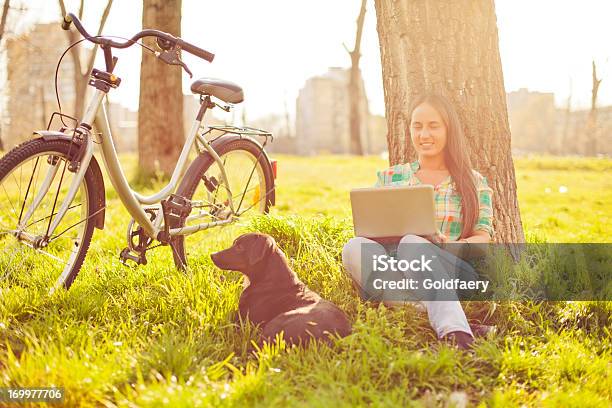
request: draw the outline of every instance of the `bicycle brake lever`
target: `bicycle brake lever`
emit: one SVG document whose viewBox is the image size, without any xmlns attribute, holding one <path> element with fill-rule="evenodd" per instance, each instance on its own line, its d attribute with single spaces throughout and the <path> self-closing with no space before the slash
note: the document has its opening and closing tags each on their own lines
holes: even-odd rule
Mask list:
<svg viewBox="0 0 612 408">
<path fill-rule="evenodd" d="M 169 49 L 171 50 L 166 50 L 162 52 L 156 52 L 157 57 L 167 64 L 172 65 L 177 65 L 182 67 L 191 78 L 194 77 L 192 73 L 184 62 L 180 58 L 178 49 Z"/>
</svg>

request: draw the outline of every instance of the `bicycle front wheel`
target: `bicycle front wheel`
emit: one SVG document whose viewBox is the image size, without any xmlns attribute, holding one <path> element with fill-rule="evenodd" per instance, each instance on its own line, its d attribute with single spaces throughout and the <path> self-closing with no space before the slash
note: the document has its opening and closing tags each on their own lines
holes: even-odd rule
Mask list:
<svg viewBox="0 0 612 408">
<path fill-rule="evenodd" d="M 188 228 L 199 224 L 234 219 L 245 220 L 255 215 L 267 213 L 271 205 L 274 192 L 274 178 L 271 166 L 259 145 L 251 140 L 245 138 L 228 141 L 215 148 L 223 164 L 228 183 L 224 182 L 221 166 L 208 154 L 197 159 L 194 163 L 196 169 L 187 173 L 183 182 L 176 193 L 192 201 L 192 209 L 190 216 L 182 226 Z M 178 268 L 184 268 L 187 264 L 187 258 L 207 255 L 206 248 L 199 237 L 189 236 L 176 236 L 175 241 L 174 261 Z M 232 197 L 233 209 L 231 208 L 229 197 Z"/>
<path fill-rule="evenodd" d="M 88 170 L 68 210 L 55 230 L 51 232 L 49 228 L 63 201 L 76 174 L 67 169 L 71 159 L 77 152 L 79 147 L 64 140 L 52 140 L 34 139 L 20 145 L 5 155 L 0 161 L 0 232 L 0 289 L 13 286 L 32 287 L 70 287 L 81 268 L 93 234 L 94 189 L 97 184 L 94 175 Z M 41 238 L 49 242 L 42 245 L 37 243 Z"/>
</svg>

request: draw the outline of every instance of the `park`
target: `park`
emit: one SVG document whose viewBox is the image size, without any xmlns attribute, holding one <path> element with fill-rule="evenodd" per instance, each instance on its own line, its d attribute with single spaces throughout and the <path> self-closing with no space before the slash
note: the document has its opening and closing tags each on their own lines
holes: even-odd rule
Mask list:
<svg viewBox="0 0 612 408">
<path fill-rule="evenodd" d="M 73 69 L 59 84 L 68 91 L 63 110 L 85 120 L 63 126 L 59 117 L 51 129 L 14 137 L 11 128 L 26 129 L 13 112 L 16 105 L 41 130 L 55 108 L 52 73 L 60 53 L 83 34 L 77 25 L 112 36 L 131 17 L 131 5 L 58 1 L 50 5 L 5 0 L 6 37 L 0 45 L 15 62 L 27 48 L 14 49 L 19 40 L 38 45 L 39 38 L 71 39 L 62 47 L 52 46 L 54 62 L 37 68 L 51 89 L 36 82 L 11 94 L 20 74 L 7 66 L 6 101 L 0 147 L 0 390 L 48 388 L 60 392 L 62 405 L 87 407 L 196 406 L 513 406 L 609 406 L 612 396 L 612 312 L 610 227 L 612 220 L 612 129 L 607 116 L 609 100 L 605 61 L 587 61 L 587 82 L 574 90 L 574 102 L 582 96 L 588 101 L 573 109 L 550 99 L 542 92 L 510 91 L 505 75 L 513 61 L 499 59 L 510 7 L 508 1 L 355 1 L 344 16 L 354 45 L 339 50 L 349 66 L 309 78 L 303 73 L 295 92 L 295 112 L 288 112 L 286 91 L 267 101 L 278 109 L 264 119 L 241 109 L 242 89 L 235 83 L 187 76 L 229 62 L 185 27 L 201 5 L 192 2 L 143 0 L 143 26 L 124 27 L 129 38 L 143 28 L 159 28 L 158 41 L 148 40 L 133 53 L 142 54 L 142 71 L 129 54 L 108 54 L 113 42 L 101 43 L 97 60 L 80 50 L 82 72 Z M 396 304 L 364 299 L 342 260 L 345 244 L 355 236 L 349 192 L 357 188 L 414 181 L 410 166 L 438 143 L 415 143 L 411 101 L 428 92 L 447 96 L 463 126 L 465 144 L 456 146 L 480 174 L 478 191 L 492 191 L 492 242 L 527 244 L 522 258 L 497 263 L 497 289 L 507 294 L 505 299 L 460 302 L 470 324 L 494 327 L 494 331 L 475 338 L 468 351 L 440 339 L 423 309 L 412 303 Z M 273 342 L 260 343 L 261 327 L 237 316 L 245 279 L 239 272 L 218 269 L 209 255 L 230 247 L 243 234 L 253 232 L 271 235 L 300 281 L 345 312 L 352 325 L 352 334 L 302 346 L 289 346 L 281 336 Z M 381 80 L 379 85 L 384 131 L 362 109 L 371 78 L 358 65 L 369 62 L 367 33 L 374 34 Z M 334 110 L 332 121 L 309 105 L 309 91 L 342 92 L 342 117 Z M 556 257 L 555 245 L 568 243 L 596 247 L 596 262 Z M 430 261 L 424 257 L 409 261 L 375 257 L 374 268 L 428 270 Z M 328 143 L 301 129 L 308 112 L 319 112 L 309 125 L 325 134 L 327 123 L 339 136 Z M 247 179 L 242 198 L 232 205 L 232 179 L 223 172 L 225 164 L 230 177 L 238 168 Z M 551 301 L 542 287 L 577 288 L 573 298 Z M 245 102 L 261 81 L 259 74 L 244 78 Z M 141 99 L 136 119 L 118 103 Z M 435 187 L 456 188 L 450 167 Z M 548 114 L 556 130 L 538 140 Z M 48 179 L 48 195 L 28 196 Z M 72 179 L 79 188 L 61 209 Z M 21 31 L 21 21 L 42 20 L 29 31 Z M 55 248 L 63 233 L 75 247 Z M 295 13 L 315 13 L 306 5 L 294 5 Z M 132 46 L 135 41 L 114 38 L 114 45 Z M 128 81 L 139 84 L 140 88 L 122 94 Z M 36 201 L 51 215 L 36 216 Z M 22 395 L 13 401 L 41 407 Z M 54 216 L 62 210 L 67 216 L 54 227 Z M 593 15 L 602 13 L 592 1 L 586 8 Z M 202 117 L 210 118 L 211 133 L 205 133 Z M 473 289 L 486 292 L 488 283 L 478 281 Z M 77 54 L 65 53 L 67 64 L 75 64 Z M 594 276 L 584 273 L 585 265 L 598 267 Z M 289 14 L 291 7 L 277 2 L 273 6 Z M 29 159 L 33 167 L 11 171 Z M 475 235 L 458 234 L 453 240 L 474 239 Z M 23 202 L 21 209 L 11 203 L 14 196 Z M 463 281 L 445 281 L 458 290 Z M 248 32 L 239 43 L 248 49 Z M 23 214 L 35 221 L 20 225 Z M 45 173 L 38 174 L 39 157 Z M 271 95 L 276 81 L 268 80 Z"/>
</svg>

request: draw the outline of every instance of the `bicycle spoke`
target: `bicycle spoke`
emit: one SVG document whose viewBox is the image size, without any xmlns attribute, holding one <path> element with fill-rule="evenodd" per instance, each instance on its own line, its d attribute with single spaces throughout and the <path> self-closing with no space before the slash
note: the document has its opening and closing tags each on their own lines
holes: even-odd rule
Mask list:
<svg viewBox="0 0 612 408">
<path fill-rule="evenodd" d="M 238 205 L 238 208 L 236 209 L 236 213 L 239 213 L 244 197 L 245 196 L 247 191 L 246 190 L 251 180 L 258 163 L 259 162 L 255 161 L 250 173 L 250 174 L 245 186 L 245 191 L 244 191 L 242 196 Z"/>
<path fill-rule="evenodd" d="M 72 228 L 94 217 L 99 214 L 99 213 L 105 209 L 105 207 L 103 207 L 98 210 L 91 215 L 84 219 L 70 226 L 60 233 L 50 238 L 50 242 L 53 240 L 55 240 Z"/>
<path fill-rule="evenodd" d="M 52 214 L 55 210 L 60 191 L 64 176 L 67 164 L 67 161 L 64 161 L 64 164 L 58 185 L 58 186 L 53 204 L 51 212 Z M 50 228 L 52 221 L 52 217 L 49 217 L 49 221 L 45 235 L 46 236 L 48 236 Z"/>
<path fill-rule="evenodd" d="M 34 169 L 30 177 L 30 178 L 27 189 L 26 190 L 26 194 L 23 200 L 23 204 L 22 204 L 19 216 L 19 218 L 18 222 L 21 223 L 21 216 L 22 218 L 24 208 L 27 201 L 27 197 L 29 193 L 31 187 L 32 181 L 36 172 L 36 168 L 38 164 L 40 158 L 38 157 L 35 164 Z M 19 185 L 19 201 L 21 201 L 21 189 Z M 20 181 L 21 179 L 23 167 L 20 167 Z"/>
<path fill-rule="evenodd" d="M 263 200 L 267 198 L 267 195 L 271 192 L 275 190 L 275 186 L 274 188 L 270 190 L 262 197 L 246 209 L 241 213 L 235 214 L 238 216 L 242 215 L 250 209 L 252 208 Z"/>
<path fill-rule="evenodd" d="M 214 207 L 216 204 L 209 202 L 211 201 L 205 200 L 196 200 L 199 201 L 204 201 L 208 203 L 207 205 L 196 206 L 192 206 L 193 208 L 197 208 Z M 232 195 L 232 200 L 233 200 L 239 196 L 246 194 L 248 192 L 253 190 L 257 188 L 257 185 L 255 185 L 255 186 L 250 189 L 249 189 L 242 193 L 237 194 L 233 196 Z"/>
<path fill-rule="evenodd" d="M 46 216 L 27 225 L 25 228 L 27 228 L 37 223 L 45 220 L 56 215 L 57 215 L 57 213 L 53 213 L 53 214 Z M 72 206 L 68 207 L 67 212 L 72 209 L 78 207 L 79 207 L 83 204 L 79 204 Z"/>
<path fill-rule="evenodd" d="M 7 200 L 11 206 L 12 209 L 14 214 L 16 214 L 16 211 L 13 205 L 9 195 L 4 186 L 4 183 L 2 183 L 2 186 L 4 191 L 7 198 Z"/>
<path fill-rule="evenodd" d="M 21 200 L 21 184 L 19 179 L 18 181 L 13 172 L 12 177 L 18 182 L 16 183 L 18 188 L 19 194 L 18 202 L 22 201 Z M 31 179 L 33 177 L 33 173 L 32 175 Z"/>
<path fill-rule="evenodd" d="M 40 174 L 40 167 L 37 167 L 37 165 L 35 165 L 36 176 L 34 188 L 34 191 L 37 191 L 38 182 Z M 34 203 L 35 198 L 35 194 L 32 195 L 32 200 L 30 205 L 33 205 Z M 38 157 L 37 160 L 38 162 Z"/>
</svg>

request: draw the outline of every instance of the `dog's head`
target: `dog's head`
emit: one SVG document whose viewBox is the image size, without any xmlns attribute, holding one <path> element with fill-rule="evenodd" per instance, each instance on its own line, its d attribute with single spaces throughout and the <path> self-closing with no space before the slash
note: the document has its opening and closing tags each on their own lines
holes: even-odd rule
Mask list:
<svg viewBox="0 0 612 408">
<path fill-rule="evenodd" d="M 211 259 L 216 266 L 222 269 L 239 271 L 251 278 L 251 274 L 261 265 L 275 252 L 277 247 L 273 238 L 269 235 L 257 233 L 249 233 L 239 236 L 230 248 L 211 254 Z"/>
</svg>

